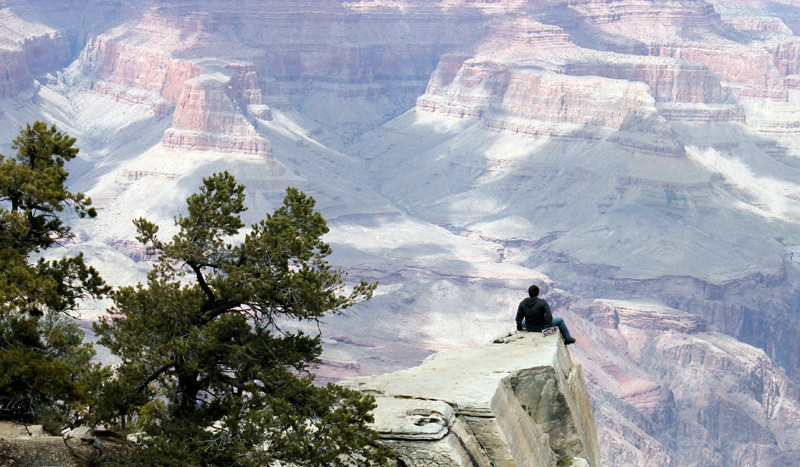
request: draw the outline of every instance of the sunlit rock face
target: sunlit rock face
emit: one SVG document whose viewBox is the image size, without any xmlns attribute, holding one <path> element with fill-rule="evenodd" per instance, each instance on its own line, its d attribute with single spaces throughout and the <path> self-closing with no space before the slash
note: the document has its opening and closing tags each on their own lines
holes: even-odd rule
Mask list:
<svg viewBox="0 0 800 467">
<path fill-rule="evenodd" d="M 377 405 L 373 427 L 381 434 L 381 442 L 394 451 L 404 466 L 413 467 L 436 465 L 459 466 L 509 466 L 551 467 L 562 457 L 574 459 L 576 465 L 599 466 L 601 462 L 598 438 L 591 406 L 580 365 L 573 362 L 558 333 L 544 337 L 541 333 L 520 331 L 499 337 L 489 344 L 467 350 L 441 352 L 428 357 L 421 366 L 381 376 L 355 379 L 340 384 L 375 396 Z"/>
<path fill-rule="evenodd" d="M 257 135 L 256 130 L 234 104 L 236 98 L 230 99 L 225 91 L 231 81 L 226 75 L 216 76 L 206 74 L 183 82 L 183 91 L 174 114 L 172 126 L 164 135 L 162 146 L 172 149 L 200 150 L 271 156 L 271 145 L 267 140 Z"/>
<path fill-rule="evenodd" d="M 8 0 L 0 5 L 0 151 L 7 155 L 19 125 L 41 118 L 77 137 L 81 155 L 70 167 L 72 188 L 89 193 L 101 215 L 95 221 L 72 220 L 77 239 L 53 256 L 80 250 L 116 285 L 139 282 L 154 260 L 136 241 L 131 219 L 144 216 L 159 223 L 167 236 L 188 195 L 211 173 L 228 170 L 247 186 L 246 222 L 255 222 L 279 205 L 288 185 L 312 194 L 331 227 L 332 263 L 351 272 L 347 281 L 380 280 L 374 299 L 354 309 L 355 316 L 326 320 L 320 381 L 378 374 L 416 365 L 434 351 L 478 346 L 511 327 L 515 308 L 531 283 L 539 283 L 557 315 L 565 316 L 578 340 L 571 353 L 583 366 L 594 406 L 604 465 L 793 465 L 797 460 L 799 366 L 797 313 L 800 200 L 800 4 L 789 0 L 621 1 L 280 1 L 143 3 L 87 1 L 59 2 Z M 88 309 L 86 320 L 94 319 L 107 304 Z"/>
</svg>

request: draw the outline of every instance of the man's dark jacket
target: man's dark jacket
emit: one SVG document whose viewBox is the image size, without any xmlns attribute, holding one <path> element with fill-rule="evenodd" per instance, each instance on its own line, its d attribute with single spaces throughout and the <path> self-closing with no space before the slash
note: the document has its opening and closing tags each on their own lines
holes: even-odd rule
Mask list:
<svg viewBox="0 0 800 467">
<path fill-rule="evenodd" d="M 524 300 L 520 303 L 516 317 L 517 330 L 522 330 L 522 320 L 525 319 L 525 327 L 530 331 L 539 331 L 552 325 L 553 317 L 549 305 L 545 300 L 537 297 L 531 297 Z"/>
</svg>

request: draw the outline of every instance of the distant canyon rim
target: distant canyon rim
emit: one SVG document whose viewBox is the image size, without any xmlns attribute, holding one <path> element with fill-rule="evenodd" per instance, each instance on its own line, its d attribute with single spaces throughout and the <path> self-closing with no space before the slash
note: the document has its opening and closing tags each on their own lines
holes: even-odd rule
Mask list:
<svg viewBox="0 0 800 467">
<path fill-rule="evenodd" d="M 569 351 L 583 365 L 598 425 L 603 463 L 608 466 L 786 466 L 800 463 L 800 111 L 800 1 L 496 0 L 440 0 L 176 2 L 0 0 L 0 152 L 9 156 L 18 127 L 39 118 L 77 138 L 81 157 L 69 166 L 71 189 L 88 193 L 100 211 L 97 220 L 70 219 L 78 237 L 52 256 L 83 252 L 113 286 L 138 282 L 153 263 L 135 239 L 131 220 L 143 216 L 160 224 L 164 235 L 171 235 L 172 220 L 204 177 L 226 169 L 248 188 L 245 222 L 253 223 L 280 205 L 286 186 L 295 186 L 314 196 L 331 229 L 332 263 L 350 272 L 349 280 L 381 281 L 375 297 L 345 318 L 330 318 L 323 328 L 325 351 L 318 379 L 329 381 L 408 368 L 435 351 L 477 346 L 512 328 L 515 308 L 530 283 L 539 283 L 556 314 L 565 318 L 579 341 Z M 84 325 L 103 314 L 106 303 L 89 304 Z"/>
</svg>

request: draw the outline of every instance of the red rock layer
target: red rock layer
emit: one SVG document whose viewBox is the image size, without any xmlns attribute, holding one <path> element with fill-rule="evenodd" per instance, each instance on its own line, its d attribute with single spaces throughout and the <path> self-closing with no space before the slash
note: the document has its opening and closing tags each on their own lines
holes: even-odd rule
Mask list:
<svg viewBox="0 0 800 467">
<path fill-rule="evenodd" d="M 195 150 L 214 150 L 222 152 L 232 152 L 266 156 L 271 156 L 272 150 L 270 142 L 258 135 L 253 127 L 240 112 L 226 92 L 230 87 L 230 78 L 223 75 L 203 76 L 186 81 L 174 115 L 172 128 L 165 132 L 162 143 L 165 147 Z"/>
<path fill-rule="evenodd" d="M 269 84 L 263 75 L 263 66 L 258 66 L 253 63 L 244 63 L 242 64 L 230 64 L 225 67 L 231 70 L 235 73 L 230 83 L 231 89 L 230 94 L 238 99 L 242 102 L 248 105 L 265 105 L 264 94 L 276 92 L 273 79 Z"/>
<path fill-rule="evenodd" d="M 756 31 L 765 31 L 792 34 L 792 30 L 779 18 L 763 17 L 736 17 L 732 18 L 723 18 L 723 22 L 737 29 Z"/>
<path fill-rule="evenodd" d="M 13 0 L 0 1 L 0 98 L 12 97 L 22 90 L 29 89 L 35 79 L 44 82 L 41 78 L 48 73 L 55 74 L 73 61 L 83 45 L 86 37 L 108 29 L 109 17 L 120 22 L 130 15 L 130 4 L 108 0 L 76 0 L 68 2 Z"/>
<path fill-rule="evenodd" d="M 89 40 L 82 53 L 82 65 L 86 72 L 96 73 L 98 79 L 124 86 L 158 93 L 167 100 L 175 102 L 180 96 L 183 82 L 203 73 L 203 69 L 195 65 L 191 60 L 178 57 L 179 53 L 188 49 L 205 47 L 214 42 L 215 22 L 208 14 L 195 12 L 187 7 L 173 8 L 154 7 L 147 11 L 132 30 L 121 36 L 102 35 Z M 163 14 L 163 10 L 170 11 L 172 15 Z"/>
<path fill-rule="evenodd" d="M 565 66 L 565 73 L 570 75 L 583 76 L 599 76 L 612 79 L 618 79 L 643 82 L 650 86 L 650 93 L 657 102 L 706 103 L 727 103 L 730 96 L 725 92 L 716 76 L 706 67 L 701 65 L 679 61 L 663 62 L 659 61 L 650 63 L 570 63 Z"/>
<path fill-rule="evenodd" d="M 699 122 L 735 122 L 746 123 L 746 114 L 744 108 L 737 106 L 729 106 L 704 106 L 698 107 L 676 106 L 658 106 L 658 113 L 668 121 Z"/>
<path fill-rule="evenodd" d="M 486 37 L 508 47 L 522 47 L 526 49 L 536 49 L 553 53 L 554 49 L 575 49 L 575 45 L 561 27 L 545 24 L 526 17 L 494 25 L 487 27 Z"/>
<path fill-rule="evenodd" d="M 658 44 L 649 48 L 649 54 L 654 56 L 675 58 L 707 66 L 722 81 L 728 82 L 737 92 L 740 96 L 765 99 L 786 100 L 788 95 L 783 83 L 783 77 L 775 65 L 771 54 L 766 50 L 737 50 L 729 48 L 708 46 L 699 44 L 686 46 L 682 45 L 664 45 Z"/>
<path fill-rule="evenodd" d="M 607 303 L 578 301 L 569 308 L 593 324 L 583 328 L 584 340 L 572 351 L 581 359 L 588 378 L 594 385 L 590 391 L 601 408 L 595 412 L 604 456 L 615 465 L 689 465 L 702 458 L 710 465 L 772 465 L 786 454 L 778 446 L 793 446 L 797 444 L 796 421 L 800 413 L 800 388 L 760 350 L 722 334 L 707 331 L 704 317 L 666 308 L 611 301 Z M 659 437 L 660 427 L 680 425 L 675 437 L 677 447 L 669 450 L 674 457 L 669 461 L 662 447 L 652 436 Z M 608 393 L 614 394 L 626 404 L 606 403 Z"/>
<path fill-rule="evenodd" d="M 165 132 L 162 142 L 162 146 L 173 149 L 181 149 L 201 151 L 214 150 L 218 152 L 223 152 L 249 154 L 267 156 L 271 156 L 272 152 L 271 144 L 266 139 L 259 137 L 251 137 L 253 138 L 231 136 L 222 134 L 212 134 L 172 129 L 170 129 Z"/>
<path fill-rule="evenodd" d="M 620 129 L 631 120 L 655 113 L 654 101 L 642 84 L 607 80 L 595 77 L 585 78 L 576 78 L 550 73 L 527 70 L 514 70 L 509 73 L 508 85 L 502 96 L 502 100 L 494 102 L 493 114 L 509 115 L 514 117 L 551 123 L 572 123 L 614 129 Z"/>
<path fill-rule="evenodd" d="M 200 75 L 204 71 L 189 61 L 175 59 L 169 53 L 155 49 L 131 47 L 125 44 L 101 37 L 90 40 L 83 52 L 84 57 L 83 62 L 86 73 L 96 71 L 98 79 L 107 81 L 118 85 L 145 90 L 157 93 L 169 101 L 177 101 L 180 95 L 183 84 L 186 80 Z M 94 69 L 85 69 L 90 67 Z"/>
<path fill-rule="evenodd" d="M 444 51 L 476 40 L 483 33 L 484 13 L 471 7 L 451 9 L 429 4 L 409 5 L 408 10 L 368 2 L 344 5 L 339 2 L 285 3 L 280 0 L 247 4 L 235 9 L 225 8 L 214 2 L 152 7 L 132 30 L 91 40 L 84 52 L 84 69 L 105 84 L 96 85 L 95 90 L 126 102 L 140 103 L 139 92 L 125 92 L 113 86 L 119 86 L 156 93 L 168 101 L 176 102 L 173 128 L 164 133 L 163 144 L 168 147 L 210 149 L 266 155 L 271 153 L 270 143 L 255 134 L 251 119 L 268 120 L 272 118 L 271 106 L 282 106 L 286 100 L 278 96 L 307 91 L 308 81 L 359 86 L 346 88 L 348 93 L 368 97 L 384 96 L 388 93 L 418 93 Z M 210 82 L 200 85 L 193 80 L 207 73 L 225 82 L 224 89 Z M 154 111 L 161 116 L 170 110 L 168 106 L 154 104 Z M 226 78 L 215 76 L 221 71 Z"/>
<path fill-rule="evenodd" d="M 724 27 L 721 17 L 715 10 L 713 5 L 705 2 L 665 2 L 641 0 L 568 0 L 569 4 L 576 8 L 580 15 L 579 19 L 588 24 L 600 26 L 614 25 L 617 30 L 625 30 L 631 38 L 642 39 L 648 42 L 657 37 L 667 38 L 691 30 L 694 34 L 716 33 Z"/>
<path fill-rule="evenodd" d="M 509 68 L 497 63 L 471 60 L 464 62 L 454 77 L 452 71 L 462 58 L 457 56 L 446 56 L 432 79 L 427 93 L 417 100 L 418 110 L 461 118 L 481 119 L 488 128 L 511 131 L 536 136 L 575 135 L 576 127 L 564 127 L 561 131 L 549 125 L 568 124 L 616 130 L 622 130 L 635 126 L 644 132 L 659 133 L 663 131 L 663 121 L 658 118 L 655 103 L 646 86 L 640 83 L 596 77 L 574 77 L 533 69 Z"/>
<path fill-rule="evenodd" d="M 800 41 L 796 41 L 786 42 L 774 47 L 771 51 L 774 63 L 778 70 L 784 77 L 792 75 L 796 75 L 800 74 Z M 797 89 L 797 80 L 785 79 L 783 84 L 789 89 Z"/>
<path fill-rule="evenodd" d="M 99 81 L 94 84 L 92 90 L 96 93 L 110 97 L 118 102 L 122 102 L 133 105 L 146 105 L 152 108 L 155 115 L 162 117 L 168 116 L 174 111 L 175 107 L 174 103 L 166 100 L 156 93 L 140 90 L 118 85 L 104 81 Z"/>
<path fill-rule="evenodd" d="M 798 59 L 781 47 L 776 50 L 746 36 L 738 37 L 734 27 L 740 26 L 748 30 L 777 30 L 787 34 L 788 29 L 779 18 L 759 18 L 760 24 L 751 15 L 739 21 L 723 21 L 712 5 L 704 2 L 656 2 L 632 0 L 628 1 L 571 1 L 580 15 L 581 24 L 594 26 L 596 37 L 608 41 L 607 47 L 615 50 L 615 42 L 620 44 L 633 43 L 636 53 L 660 57 L 671 57 L 706 66 L 722 81 L 727 83 L 741 96 L 754 98 L 786 100 L 787 94 L 782 77 L 793 72 L 786 70 L 798 67 Z M 767 11 L 774 11 L 780 9 L 771 7 Z"/>
<path fill-rule="evenodd" d="M 481 118 L 488 107 L 501 99 L 509 83 L 510 75 L 508 68 L 502 64 L 486 61 L 471 60 L 465 63 L 461 57 L 455 56 L 449 56 L 444 58 L 440 67 L 435 71 L 428 88 L 428 92 L 417 100 L 417 109 L 460 118 Z M 458 72 L 454 76 L 452 72 L 455 64 L 461 62 Z M 440 78 L 440 69 L 443 74 Z"/>
<path fill-rule="evenodd" d="M 223 8 L 214 3 L 154 7 L 131 32 L 117 37 L 102 37 L 90 43 L 87 58 L 94 63 L 100 79 L 127 86 L 158 92 L 168 100 L 177 101 L 180 96 L 182 81 L 202 74 L 202 58 L 244 56 L 246 60 L 236 60 L 237 80 L 251 89 L 259 87 L 264 95 L 276 93 L 285 83 L 291 91 L 296 82 L 302 79 L 341 84 L 363 84 L 394 81 L 427 81 L 440 56 L 449 49 L 475 41 L 481 36 L 486 19 L 480 10 L 469 8 L 443 8 L 427 5 L 409 5 L 408 10 L 369 4 L 342 4 L 338 2 L 315 2 L 311 4 L 288 4 L 277 0 L 241 5 L 235 9 Z M 270 86 L 253 86 L 253 80 L 243 75 L 255 72 L 263 82 L 269 76 Z M 244 97 L 248 104 L 264 104 Z M 236 40 L 245 37 L 246 47 Z"/>
<path fill-rule="evenodd" d="M 645 57 L 627 57 L 617 54 L 595 54 L 574 44 L 562 28 L 543 24 L 528 18 L 515 19 L 487 28 L 487 36 L 473 54 L 448 54 L 443 56 L 431 78 L 425 95 L 416 100 L 418 110 L 461 118 L 481 119 L 487 127 L 512 131 L 538 137 L 565 135 L 591 137 L 587 133 L 570 128 L 555 129 L 550 124 L 571 124 L 615 130 L 627 130 L 655 134 L 670 134 L 653 103 L 713 104 L 702 106 L 663 107 L 670 120 L 703 121 L 745 121 L 744 109 L 732 104 L 733 96 L 707 66 L 679 58 Z M 613 140 L 642 151 L 677 156 L 685 154 L 682 145 L 668 139 L 662 141 L 655 137 L 650 142 L 622 135 Z M 610 2 L 604 5 L 614 11 L 627 11 L 631 17 L 649 14 L 643 7 L 630 11 L 630 3 Z M 591 21 L 603 24 L 602 6 L 593 5 L 590 9 L 595 15 Z M 713 25 L 706 8 L 700 8 L 698 24 Z M 786 97 L 781 76 L 776 76 L 777 97 Z M 649 88 L 635 84 L 645 83 Z"/>
</svg>

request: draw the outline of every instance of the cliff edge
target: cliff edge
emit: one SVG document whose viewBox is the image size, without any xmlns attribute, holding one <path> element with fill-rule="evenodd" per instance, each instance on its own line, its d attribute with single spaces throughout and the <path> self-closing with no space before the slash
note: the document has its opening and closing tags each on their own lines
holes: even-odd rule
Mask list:
<svg viewBox="0 0 800 467">
<path fill-rule="evenodd" d="M 525 467 L 555 466 L 561 457 L 573 458 L 573 465 L 600 466 L 600 450 L 592 409 L 580 364 L 573 362 L 559 335 L 544 337 L 539 333 L 515 332 L 504 336 L 485 346 L 466 350 L 439 352 L 426 359 L 420 366 L 389 374 L 346 381 L 342 385 L 374 395 L 377 401 L 374 428 L 380 432 L 382 442 L 396 453 L 401 464 L 410 467 L 435 466 Z"/>
</svg>

